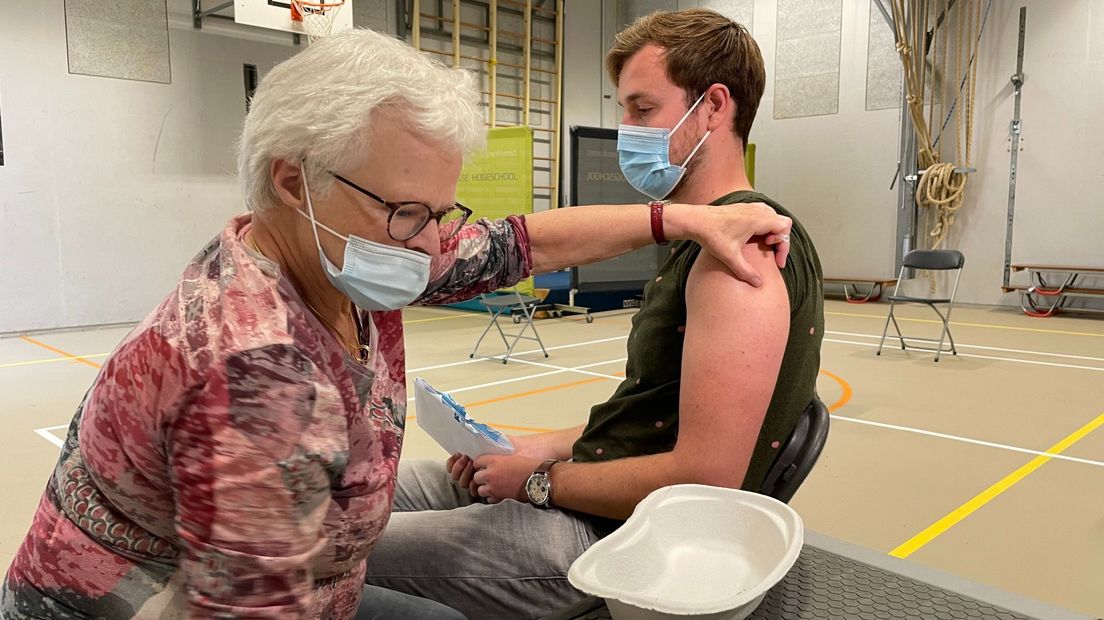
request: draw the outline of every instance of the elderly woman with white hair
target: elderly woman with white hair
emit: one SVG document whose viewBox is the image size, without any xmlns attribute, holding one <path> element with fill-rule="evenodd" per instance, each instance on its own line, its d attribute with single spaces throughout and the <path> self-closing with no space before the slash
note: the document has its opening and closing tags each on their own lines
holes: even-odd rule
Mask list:
<svg viewBox="0 0 1104 620">
<path fill-rule="evenodd" d="M 640 205 L 566 209 L 468 224 L 469 210 L 454 201 L 463 157 L 485 139 L 478 90 L 469 75 L 429 60 L 398 41 L 363 29 L 334 35 L 272 69 L 258 88 L 240 140 L 239 173 L 248 214 L 235 217 L 193 260 L 174 289 L 112 353 L 73 417 L 61 457 L 3 584 L 0 616 L 16 618 L 456 618 L 459 613 L 429 601 L 364 586 L 365 560 L 389 520 L 407 403 L 401 308 L 412 303 L 448 303 L 513 284 L 530 274 L 615 256 L 652 242 L 650 210 Z M 754 234 L 782 241 L 791 223 L 768 209 L 669 205 L 662 221 L 667 237 L 697 239 L 746 279 L 753 280 L 739 249 Z"/>
</svg>

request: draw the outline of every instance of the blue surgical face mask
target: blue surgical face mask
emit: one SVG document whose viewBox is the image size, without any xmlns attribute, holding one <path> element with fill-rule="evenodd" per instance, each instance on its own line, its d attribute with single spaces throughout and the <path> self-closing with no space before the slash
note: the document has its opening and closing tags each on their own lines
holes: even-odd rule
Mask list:
<svg viewBox="0 0 1104 620">
<path fill-rule="evenodd" d="M 298 212 L 311 221 L 324 273 L 335 288 L 346 296 L 359 308 L 370 311 L 398 310 L 410 304 L 424 292 L 428 282 L 431 258 L 424 253 L 374 242 L 353 235 L 344 236 L 315 219 L 309 188 L 304 173 L 303 180 L 308 213 Z M 318 227 L 346 241 L 343 266 L 340 270 L 328 259 L 320 244 Z"/>
<path fill-rule="evenodd" d="M 700 103 L 704 97 L 704 92 L 673 129 L 648 127 L 620 124 L 618 132 L 618 147 L 620 167 L 627 181 L 638 191 L 656 200 L 662 200 L 671 193 L 682 179 L 686 171 L 686 166 L 712 132 L 707 131 L 681 165 L 673 165 L 669 160 L 670 137 L 683 123 Z"/>
</svg>

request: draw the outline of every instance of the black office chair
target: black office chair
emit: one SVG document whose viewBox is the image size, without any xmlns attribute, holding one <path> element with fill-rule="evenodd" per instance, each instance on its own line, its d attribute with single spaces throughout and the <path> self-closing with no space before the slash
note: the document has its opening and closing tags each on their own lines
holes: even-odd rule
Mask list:
<svg viewBox="0 0 1104 620">
<path fill-rule="evenodd" d="M 759 490 L 760 493 L 788 503 L 812 469 L 819 457 L 826 442 L 829 429 L 829 413 L 826 406 L 818 397 L 814 397 L 813 401 L 809 404 L 769 469 Z"/>
<path fill-rule="evenodd" d="M 912 349 L 935 352 L 935 362 L 939 361 L 942 352 L 949 352 L 953 355 L 958 355 L 949 327 L 949 321 L 964 262 L 964 255 L 956 250 L 914 250 L 905 255 L 898 276 L 898 281 L 893 294 L 889 296 L 890 306 L 883 333 L 876 355 L 880 356 L 887 335 L 890 322 L 894 325 L 902 350 Z M 950 296 L 945 298 L 900 295 L 899 291 L 906 269 L 927 270 L 954 270 L 956 274 L 954 284 Z M 915 303 L 928 305 L 942 320 L 942 331 L 939 339 L 903 336 L 894 314 L 896 303 Z M 934 348 L 907 344 L 908 340 L 932 343 L 939 343 Z M 946 316 L 940 310 L 939 305 L 946 305 Z M 944 343 L 949 339 L 949 348 L 944 348 Z"/>
<path fill-rule="evenodd" d="M 788 503 L 809 474 L 819 457 L 826 442 L 829 429 L 830 417 L 826 405 L 815 395 L 813 400 L 806 408 L 772 464 L 758 492 L 783 502 Z M 576 620 L 582 618 L 604 619 L 610 618 L 603 599 L 596 596 L 588 596 L 581 600 L 545 616 L 540 620 Z"/>
</svg>

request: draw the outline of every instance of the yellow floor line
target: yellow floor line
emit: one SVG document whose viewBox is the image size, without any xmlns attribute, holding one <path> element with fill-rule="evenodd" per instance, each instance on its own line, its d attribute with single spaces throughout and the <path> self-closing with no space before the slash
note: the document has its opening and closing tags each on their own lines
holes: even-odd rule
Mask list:
<svg viewBox="0 0 1104 620">
<path fill-rule="evenodd" d="M 5 368 L 55 363 L 70 361 L 76 361 L 66 357 L 56 357 L 50 358 L 17 362 L 0 363 L 0 369 Z M 110 353 L 99 353 L 80 356 L 82 358 L 87 359 L 107 357 Z"/>
<path fill-rule="evenodd" d="M 73 360 L 87 365 L 97 369 L 101 368 L 100 364 L 90 361 L 84 357 L 71 354 L 67 352 L 27 336 L 23 335 L 19 337 L 26 342 L 40 347 L 63 356 L 63 359 Z"/>
<path fill-rule="evenodd" d="M 908 557 L 1026 477 L 1052 459 L 1052 456 L 1040 455 L 980 493 L 890 552 L 892 556 L 903 559 Z M 1104 424 L 1104 412 L 1096 418 L 1072 433 L 1044 452 L 1048 454 L 1060 454 L 1093 431 Z"/>
<path fill-rule="evenodd" d="M 1104 333 L 1097 333 L 1022 327 L 991 324 L 950 321 L 952 326 L 974 327 L 1038 333 L 1084 336 L 1099 337 L 1104 338 Z M 859 313 L 825 311 L 825 315 L 864 318 L 877 319 L 885 322 L 887 314 L 874 315 Z M 897 317 L 897 321 L 905 321 L 921 323 L 928 323 L 942 325 L 941 321 L 933 319 L 922 319 Z"/>
</svg>

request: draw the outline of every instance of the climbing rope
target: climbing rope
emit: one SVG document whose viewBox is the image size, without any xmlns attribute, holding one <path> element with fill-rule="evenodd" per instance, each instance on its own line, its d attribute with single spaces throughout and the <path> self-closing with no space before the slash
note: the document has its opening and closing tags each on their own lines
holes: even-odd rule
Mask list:
<svg viewBox="0 0 1104 620">
<path fill-rule="evenodd" d="M 983 23 L 981 16 L 981 0 L 891 0 L 897 41 L 896 49 L 903 66 L 907 106 L 917 139 L 917 164 L 921 171 L 915 194 L 915 202 L 924 211 L 924 231 L 929 240 L 928 247 L 935 249 L 942 247 L 954 224 L 957 212 L 962 208 L 967 184 L 967 174 L 955 170 L 971 167 L 977 64 L 976 59 Z M 945 81 L 947 60 L 953 39 L 956 75 L 963 75 L 963 83 L 952 111 L 955 122 L 955 154 L 957 163 L 943 160 L 937 139 L 933 141 L 931 132 L 937 104 L 941 114 L 945 111 L 948 92 Z M 928 106 L 928 119 L 924 107 Z"/>
</svg>

